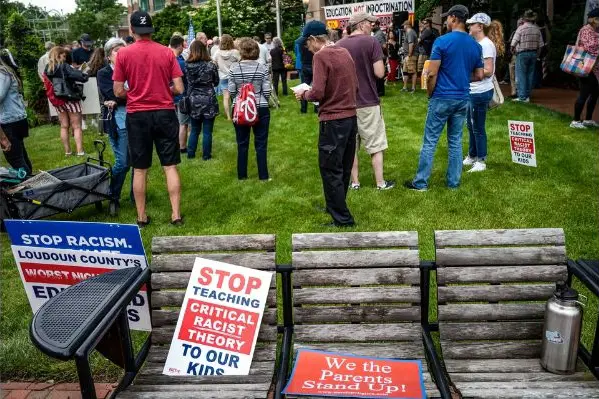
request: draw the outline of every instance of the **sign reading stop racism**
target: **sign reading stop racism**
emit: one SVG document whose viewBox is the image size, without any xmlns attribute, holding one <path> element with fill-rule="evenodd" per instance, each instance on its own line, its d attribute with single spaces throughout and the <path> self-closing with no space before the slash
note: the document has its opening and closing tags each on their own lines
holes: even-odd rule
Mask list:
<svg viewBox="0 0 599 399">
<path fill-rule="evenodd" d="M 528 166 L 535 167 L 537 166 L 534 134 L 534 127 L 533 122 L 512 121 L 508 121 L 508 126 L 511 150 L 512 158 L 512 162 Z"/>
</svg>

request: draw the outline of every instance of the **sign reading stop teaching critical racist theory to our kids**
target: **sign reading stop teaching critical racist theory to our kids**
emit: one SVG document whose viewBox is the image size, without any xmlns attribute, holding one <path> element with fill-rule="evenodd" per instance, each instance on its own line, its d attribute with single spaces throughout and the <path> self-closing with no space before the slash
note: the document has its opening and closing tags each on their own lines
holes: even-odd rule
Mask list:
<svg viewBox="0 0 599 399">
<path fill-rule="evenodd" d="M 367 398 L 383 398 L 426 399 L 426 394 L 422 372 L 422 366 L 420 360 L 397 360 L 348 355 L 305 349 L 299 349 L 290 380 L 282 393 L 300 395 Z"/>
<path fill-rule="evenodd" d="M 34 313 L 50 298 L 66 288 L 86 279 L 109 271 L 130 267 L 147 268 L 147 263 L 138 226 L 118 224 L 82 222 L 37 221 L 6 220 L 5 225 L 12 244 L 12 251 L 31 306 Z M 135 330 L 150 331 L 151 327 L 146 287 L 144 285 L 127 308 L 130 327 Z"/>
<path fill-rule="evenodd" d="M 512 162 L 533 167 L 537 167 L 534 133 L 534 127 L 533 122 L 512 121 L 508 121 L 508 125 L 512 158 Z"/>
<path fill-rule="evenodd" d="M 249 373 L 256 341 L 258 335 L 272 277 L 272 273 L 200 258 L 196 258 L 163 372 L 167 375 L 185 376 L 210 375 L 245 375 Z"/>
</svg>

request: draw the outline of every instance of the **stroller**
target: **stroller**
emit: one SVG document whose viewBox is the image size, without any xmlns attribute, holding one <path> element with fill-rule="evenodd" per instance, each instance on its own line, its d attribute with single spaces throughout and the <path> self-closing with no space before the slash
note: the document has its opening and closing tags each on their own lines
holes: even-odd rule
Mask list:
<svg viewBox="0 0 599 399">
<path fill-rule="evenodd" d="M 102 201 L 109 201 L 109 212 L 111 216 L 115 216 L 117 212 L 117 202 L 110 194 L 111 165 L 103 160 L 103 154 L 106 144 L 101 140 L 95 140 L 94 145 L 98 153 L 98 158 L 88 157 L 85 163 L 60 168 L 40 173 L 29 178 L 14 176 L 0 176 L 0 220 L 12 218 L 30 220 L 45 218 L 62 212 L 71 213 L 80 207 L 94 203 L 97 210 L 102 210 Z"/>
</svg>

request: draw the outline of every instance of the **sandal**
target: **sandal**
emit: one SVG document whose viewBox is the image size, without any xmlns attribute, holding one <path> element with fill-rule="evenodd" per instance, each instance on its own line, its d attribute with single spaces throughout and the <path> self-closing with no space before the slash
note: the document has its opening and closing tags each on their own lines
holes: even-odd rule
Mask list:
<svg viewBox="0 0 599 399">
<path fill-rule="evenodd" d="M 137 220 L 137 224 L 139 228 L 143 228 L 147 226 L 151 223 L 151 219 L 148 215 L 146 221 L 143 221 Z"/>
<path fill-rule="evenodd" d="M 183 220 L 183 216 L 182 216 L 179 218 L 171 221 L 170 224 L 174 226 L 182 226 L 184 224 Z"/>
</svg>

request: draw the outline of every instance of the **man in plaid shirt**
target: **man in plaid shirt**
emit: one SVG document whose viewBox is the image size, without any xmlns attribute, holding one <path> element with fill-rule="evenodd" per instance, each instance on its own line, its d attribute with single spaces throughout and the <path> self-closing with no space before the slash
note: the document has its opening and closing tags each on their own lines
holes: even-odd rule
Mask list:
<svg viewBox="0 0 599 399">
<path fill-rule="evenodd" d="M 516 75 L 518 98 L 513 101 L 529 102 L 532 88 L 536 64 L 537 59 L 544 44 L 541 32 L 539 28 L 535 23 L 537 15 L 532 10 L 528 10 L 524 14 L 523 18 L 525 22 L 516 30 L 511 43 L 512 53 L 516 55 Z"/>
</svg>

